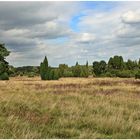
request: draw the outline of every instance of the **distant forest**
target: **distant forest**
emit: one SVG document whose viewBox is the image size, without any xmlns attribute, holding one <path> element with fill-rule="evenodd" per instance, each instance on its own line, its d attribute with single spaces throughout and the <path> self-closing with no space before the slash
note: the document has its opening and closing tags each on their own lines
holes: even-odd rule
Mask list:
<svg viewBox="0 0 140 140">
<path fill-rule="evenodd" d="M 107 63 L 103 60 L 99 61 L 94 61 L 92 65 L 90 65 L 89 66 L 88 61 L 84 64 L 86 65 L 80 65 L 77 61 L 75 65 L 76 66 L 71 66 L 71 67 L 66 64 L 59 64 L 59 66 L 57 67 L 52 67 L 49 65 L 47 57 L 45 56 L 44 60 L 40 64 L 40 66 L 32 66 L 14 67 L 12 66 L 4 59 L 11 53 L 6 49 L 5 44 L 0 44 L 0 80 L 7 80 L 10 78 L 8 77 L 25 76 L 32 77 L 36 76 L 40 76 L 42 80 L 56 80 L 62 77 L 87 77 L 91 76 L 96 77 L 114 77 L 129 78 L 134 77 L 140 79 L 140 58 L 139 61 L 135 61 L 128 59 L 126 62 L 124 61 L 122 56 L 118 56 L 110 57 Z"/>
</svg>

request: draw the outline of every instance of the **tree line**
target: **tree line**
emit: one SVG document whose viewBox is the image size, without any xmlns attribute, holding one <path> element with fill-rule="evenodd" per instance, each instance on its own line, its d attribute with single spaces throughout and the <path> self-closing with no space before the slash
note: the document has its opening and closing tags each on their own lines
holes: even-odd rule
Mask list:
<svg viewBox="0 0 140 140">
<path fill-rule="evenodd" d="M 104 60 L 100 61 L 97 61 L 93 62 L 93 70 L 96 76 L 103 77 L 114 77 L 129 78 L 134 77 L 138 78 L 140 73 L 140 58 L 139 61 L 133 61 L 129 59 L 126 62 L 124 61 L 122 56 L 113 56 L 115 57 L 110 57 L 109 61 L 108 62 L 107 64 Z"/>
<path fill-rule="evenodd" d="M 56 80 L 60 78 L 61 77 L 88 77 L 89 75 L 88 63 L 87 61 L 86 65 L 79 65 L 77 61 L 76 64 L 77 65 L 70 67 L 69 68 L 67 64 L 59 64 L 59 67 L 57 68 L 53 68 L 48 65 L 48 61 L 46 55 L 43 62 L 41 62 L 40 67 L 40 71 L 41 79 L 44 80 Z"/>
<path fill-rule="evenodd" d="M 56 80 L 62 77 L 85 77 L 85 78 L 90 76 L 99 77 L 114 77 L 129 78 L 133 77 L 138 78 L 140 79 L 140 58 L 139 61 L 134 61 L 129 59 L 126 61 L 124 61 L 122 56 L 118 56 L 110 57 L 107 63 L 105 60 L 98 61 L 94 61 L 92 65 L 90 65 L 89 66 L 88 61 L 84 64 L 86 65 L 80 65 L 77 61 L 75 65 L 70 67 L 66 64 L 59 64 L 59 66 L 57 67 L 52 67 L 49 65 L 47 57 L 45 56 L 44 60 L 40 64 L 40 66 L 29 66 L 17 67 L 9 66 L 8 62 L 5 59 L 10 53 L 6 48 L 4 44 L 0 44 L 0 80 L 8 80 L 10 75 L 10 77 L 21 76 L 27 76 L 29 77 L 40 76 L 42 80 Z"/>
<path fill-rule="evenodd" d="M 122 56 L 117 56 L 117 55 L 113 57 L 110 57 L 110 58 L 107 64 L 104 60 L 98 61 L 94 61 L 92 66 L 90 66 L 89 67 L 88 62 L 84 65 L 79 65 L 77 61 L 76 64 L 76 65 L 71 67 L 67 67 L 69 66 L 65 64 L 60 64 L 58 68 L 54 69 L 50 69 L 52 68 L 48 66 L 48 61 L 46 56 L 44 60 L 41 64 L 40 67 L 41 72 L 40 70 L 42 80 L 50 80 L 57 79 L 61 77 L 88 77 L 91 75 L 95 76 L 96 77 L 114 77 L 129 78 L 133 77 L 138 78 L 140 78 L 140 58 L 139 61 L 133 61 L 129 59 L 126 62 L 124 61 Z M 54 75 L 54 79 L 53 77 Z"/>
</svg>

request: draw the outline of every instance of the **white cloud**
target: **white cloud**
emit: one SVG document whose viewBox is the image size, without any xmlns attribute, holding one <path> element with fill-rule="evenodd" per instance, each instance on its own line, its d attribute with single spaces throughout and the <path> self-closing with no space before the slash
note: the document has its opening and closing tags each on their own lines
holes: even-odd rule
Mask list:
<svg viewBox="0 0 140 140">
<path fill-rule="evenodd" d="M 10 5 L 8 2 L 0 3 L 0 40 L 6 43 L 8 47 L 12 52 L 8 59 L 10 63 L 16 66 L 21 65 L 39 65 L 45 55 L 47 55 L 51 65 L 57 65 L 60 63 L 67 63 L 71 65 L 75 64 L 77 60 L 82 63 L 85 63 L 87 59 L 91 62 L 95 60 L 103 59 L 108 60 L 109 57 L 113 55 L 122 55 L 126 58 L 134 58 L 139 57 L 140 45 L 139 46 L 140 38 L 140 9 L 139 11 L 140 3 L 138 2 L 120 2 L 110 10 L 106 9 L 98 9 L 98 5 L 94 9 L 94 7 L 89 9 L 88 7 L 81 9 L 78 2 L 14 2 Z M 70 20 L 76 15 L 81 13 L 85 15 L 80 17 L 79 17 L 76 27 L 78 27 L 79 31 L 74 31 L 70 25 Z M 103 4 L 109 5 L 109 2 L 104 2 Z"/>
<path fill-rule="evenodd" d="M 123 17 L 121 17 L 123 21 L 124 22 L 129 24 L 130 22 L 130 24 L 135 23 L 140 23 L 140 11 L 139 10 L 137 11 L 128 11 L 121 16 Z"/>
<path fill-rule="evenodd" d="M 93 43 L 94 42 L 96 38 L 94 34 L 86 32 L 82 33 L 74 33 L 71 37 L 72 40 L 76 43 L 86 43 L 84 44 Z"/>
</svg>

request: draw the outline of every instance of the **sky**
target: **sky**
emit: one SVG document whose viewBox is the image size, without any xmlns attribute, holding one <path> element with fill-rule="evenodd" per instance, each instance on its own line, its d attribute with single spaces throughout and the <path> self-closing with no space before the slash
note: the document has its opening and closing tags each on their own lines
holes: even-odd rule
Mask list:
<svg viewBox="0 0 140 140">
<path fill-rule="evenodd" d="M 75 65 L 77 60 L 80 64 L 85 64 L 87 60 L 91 65 L 93 61 L 98 61 L 103 60 L 107 61 L 111 56 L 118 55 L 122 55 L 125 60 L 129 59 L 138 60 L 140 56 L 140 1 L 134 2 L 113 1 L 115 2 L 107 1 L 97 1 L 76 1 L 62 2 L 58 1 L 30 2 L 17 2 L 19 1 L 11 2 L 4 2 L 0 1 L 0 42 L 5 44 L 7 49 L 12 51 L 6 60 L 12 65 L 16 67 L 21 66 L 28 66 L 26 65 L 38 66 L 45 56 L 47 56 L 50 66 L 57 66 L 64 63 L 70 65 Z"/>
</svg>

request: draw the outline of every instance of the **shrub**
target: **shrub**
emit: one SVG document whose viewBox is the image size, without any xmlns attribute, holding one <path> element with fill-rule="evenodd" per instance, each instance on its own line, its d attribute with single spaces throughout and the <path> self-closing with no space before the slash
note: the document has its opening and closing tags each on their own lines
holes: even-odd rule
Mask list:
<svg viewBox="0 0 140 140">
<path fill-rule="evenodd" d="M 136 80 L 137 79 L 140 79 L 140 71 L 138 71 L 135 75 Z"/>
<path fill-rule="evenodd" d="M 93 77 L 96 77 L 96 73 L 95 75 L 94 70 L 92 73 Z"/>
<path fill-rule="evenodd" d="M 9 77 L 7 73 L 5 72 L 6 73 L 2 73 L 0 76 L 0 80 L 9 80 Z"/>
<path fill-rule="evenodd" d="M 30 77 L 34 77 L 36 75 L 34 74 L 36 73 L 32 72 L 27 74 L 29 78 Z"/>
<path fill-rule="evenodd" d="M 101 74 L 100 77 L 116 77 L 116 74 L 109 72 L 108 72 Z"/>
<path fill-rule="evenodd" d="M 24 75 L 22 72 L 18 74 L 21 76 L 25 76 Z"/>
<path fill-rule="evenodd" d="M 64 77 L 73 77 L 73 75 L 72 71 L 68 70 L 65 70 L 64 73 Z"/>
<path fill-rule="evenodd" d="M 15 73 L 13 73 L 8 76 L 10 77 L 16 77 L 18 75 Z"/>
<path fill-rule="evenodd" d="M 119 71 L 117 75 L 118 77 L 123 78 L 129 78 L 134 77 L 133 73 L 129 70 L 124 70 L 126 71 Z"/>
<path fill-rule="evenodd" d="M 55 70 L 54 71 L 53 80 L 58 80 L 59 78 L 59 73 L 57 69 Z"/>
</svg>

